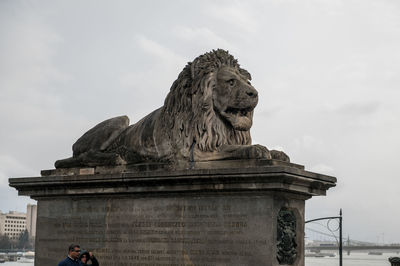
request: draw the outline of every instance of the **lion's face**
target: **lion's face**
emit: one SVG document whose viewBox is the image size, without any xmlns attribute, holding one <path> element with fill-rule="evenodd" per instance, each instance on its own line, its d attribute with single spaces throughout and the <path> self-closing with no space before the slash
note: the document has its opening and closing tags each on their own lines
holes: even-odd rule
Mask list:
<svg viewBox="0 0 400 266">
<path fill-rule="evenodd" d="M 218 70 L 216 78 L 216 85 L 213 90 L 213 100 L 214 110 L 236 130 L 240 130 L 242 131 L 251 129 L 252 123 L 253 111 L 258 102 L 258 92 L 250 83 L 247 77 L 239 73 L 239 71 L 232 67 L 223 66 Z"/>
</svg>

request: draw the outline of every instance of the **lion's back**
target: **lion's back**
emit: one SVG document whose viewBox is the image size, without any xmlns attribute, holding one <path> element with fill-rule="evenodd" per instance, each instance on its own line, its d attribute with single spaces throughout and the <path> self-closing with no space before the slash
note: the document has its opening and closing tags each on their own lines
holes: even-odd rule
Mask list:
<svg viewBox="0 0 400 266">
<path fill-rule="evenodd" d="M 117 145 L 125 147 L 125 151 L 121 155 L 124 157 L 130 157 L 134 156 L 139 157 L 143 160 L 160 160 L 171 155 L 171 144 L 166 130 L 163 126 L 161 114 L 161 107 L 143 118 L 136 123 L 130 126 L 124 131 L 122 132 Z"/>
</svg>

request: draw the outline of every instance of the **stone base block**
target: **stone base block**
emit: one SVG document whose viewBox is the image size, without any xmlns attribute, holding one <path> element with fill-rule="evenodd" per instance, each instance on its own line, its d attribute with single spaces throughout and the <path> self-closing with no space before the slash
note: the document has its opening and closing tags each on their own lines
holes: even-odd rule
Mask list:
<svg viewBox="0 0 400 266">
<path fill-rule="evenodd" d="M 101 266 L 123 265 L 128 266 L 144 265 L 171 266 L 191 265 L 202 266 L 232 265 L 267 266 L 289 265 L 304 266 L 304 201 L 314 195 L 324 195 L 327 189 L 335 185 L 336 178 L 304 171 L 299 165 L 273 163 L 269 161 L 259 161 L 247 164 L 247 167 L 237 167 L 245 164 L 241 162 L 223 162 L 231 167 L 219 167 L 217 163 L 206 168 L 179 169 L 167 170 L 163 167 L 157 170 L 97 169 L 81 171 L 77 170 L 68 175 L 57 170 L 47 171 L 45 176 L 34 178 L 18 178 L 10 179 L 10 185 L 18 189 L 20 195 L 28 195 L 38 200 L 35 265 L 46 266 L 54 265 L 66 256 L 67 248 L 71 243 L 77 243 L 95 254 Z"/>
</svg>

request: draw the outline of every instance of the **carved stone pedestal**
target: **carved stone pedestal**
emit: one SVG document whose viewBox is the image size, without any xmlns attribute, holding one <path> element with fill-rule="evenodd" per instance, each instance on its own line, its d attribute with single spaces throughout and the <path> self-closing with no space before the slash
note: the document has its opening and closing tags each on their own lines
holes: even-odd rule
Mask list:
<svg viewBox="0 0 400 266">
<path fill-rule="evenodd" d="M 53 266 L 66 256 L 68 246 L 72 243 L 79 243 L 82 249 L 93 251 L 101 266 L 127 266 L 142 265 L 173 266 L 187 265 L 206 266 L 229 265 L 267 266 L 288 265 L 304 266 L 304 201 L 313 196 L 324 195 L 329 188 L 335 186 L 336 178 L 305 171 L 302 166 L 268 160 L 248 161 L 220 161 L 177 166 L 146 164 L 115 168 L 62 169 L 42 171 L 42 177 L 22 178 L 10 178 L 10 185 L 18 190 L 20 195 L 26 195 L 38 200 L 35 265 Z"/>
</svg>

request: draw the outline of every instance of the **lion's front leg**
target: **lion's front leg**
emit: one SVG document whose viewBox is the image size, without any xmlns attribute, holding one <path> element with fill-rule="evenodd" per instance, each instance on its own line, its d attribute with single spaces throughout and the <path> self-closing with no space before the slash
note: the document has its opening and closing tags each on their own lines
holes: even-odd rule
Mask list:
<svg viewBox="0 0 400 266">
<path fill-rule="evenodd" d="M 272 159 L 278 160 L 286 162 L 290 162 L 290 160 L 289 156 L 285 153 L 281 151 L 273 150 L 270 151 Z"/>
</svg>

